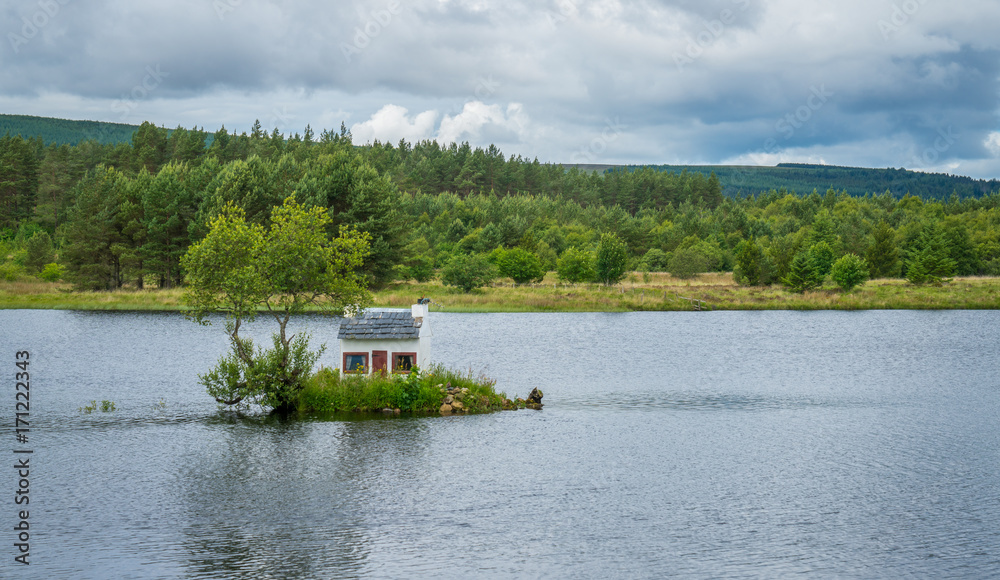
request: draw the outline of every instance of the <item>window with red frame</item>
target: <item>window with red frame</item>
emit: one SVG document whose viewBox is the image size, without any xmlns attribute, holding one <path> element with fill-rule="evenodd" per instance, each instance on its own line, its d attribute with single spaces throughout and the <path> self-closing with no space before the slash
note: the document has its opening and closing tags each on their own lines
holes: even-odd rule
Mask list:
<svg viewBox="0 0 1000 580">
<path fill-rule="evenodd" d="M 368 353 L 360 352 L 345 352 L 343 355 L 343 368 L 345 373 L 366 373 L 369 367 L 369 357 Z"/>
<path fill-rule="evenodd" d="M 416 353 L 410 352 L 394 352 L 392 355 L 392 371 L 398 373 L 409 373 L 414 366 L 416 366 Z"/>
</svg>

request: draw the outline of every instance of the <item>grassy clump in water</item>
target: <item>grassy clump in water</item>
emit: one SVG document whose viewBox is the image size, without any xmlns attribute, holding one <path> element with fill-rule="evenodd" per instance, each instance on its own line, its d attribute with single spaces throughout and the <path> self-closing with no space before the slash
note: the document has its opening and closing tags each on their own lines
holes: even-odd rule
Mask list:
<svg viewBox="0 0 1000 580">
<path fill-rule="evenodd" d="M 504 393 L 497 393 L 494 389 L 495 381 L 486 377 L 475 377 L 471 372 L 463 374 L 436 365 L 425 371 L 414 368 L 409 374 L 391 374 L 373 373 L 369 375 L 352 374 L 342 375 L 338 369 L 323 368 L 312 377 L 300 394 L 299 411 L 324 413 L 343 412 L 376 412 L 388 409 L 417 413 L 438 413 L 449 396 L 460 404 L 454 411 L 473 413 L 499 411 L 511 405 Z"/>
</svg>

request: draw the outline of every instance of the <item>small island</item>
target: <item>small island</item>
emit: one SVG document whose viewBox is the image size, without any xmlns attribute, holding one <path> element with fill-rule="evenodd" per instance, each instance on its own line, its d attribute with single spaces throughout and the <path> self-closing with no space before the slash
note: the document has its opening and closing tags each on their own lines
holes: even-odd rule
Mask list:
<svg viewBox="0 0 1000 580">
<path fill-rule="evenodd" d="M 527 399 L 508 399 L 506 394 L 495 390 L 493 380 L 483 376 L 474 376 L 471 372 L 463 374 L 447 369 L 440 365 L 434 365 L 425 372 L 415 368 L 405 375 L 376 372 L 369 374 L 341 373 L 338 369 L 321 368 L 308 382 L 300 394 L 298 409 L 301 413 L 380 413 L 389 415 L 414 414 L 470 414 L 519 409 L 542 409 L 542 392 L 534 388 Z"/>
</svg>

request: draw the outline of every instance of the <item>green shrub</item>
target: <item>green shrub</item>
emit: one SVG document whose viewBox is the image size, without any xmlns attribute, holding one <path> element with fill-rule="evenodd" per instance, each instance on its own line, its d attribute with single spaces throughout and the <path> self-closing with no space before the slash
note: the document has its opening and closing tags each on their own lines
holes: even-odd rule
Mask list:
<svg viewBox="0 0 1000 580">
<path fill-rule="evenodd" d="M 6 262 L 4 263 L 0 263 L 0 280 L 11 282 L 17 281 L 25 275 L 24 268 L 13 262 Z"/>
<path fill-rule="evenodd" d="M 45 265 L 54 261 L 55 255 L 51 238 L 46 231 L 37 231 L 25 242 L 25 265 L 30 272 L 35 273 L 40 272 Z"/>
<path fill-rule="evenodd" d="M 735 257 L 734 272 L 734 278 L 739 285 L 752 286 L 767 285 L 771 283 L 771 268 L 769 260 L 762 248 L 753 237 L 743 240 L 738 243 L 734 251 Z"/>
<path fill-rule="evenodd" d="M 851 253 L 843 256 L 834 263 L 831 270 L 832 279 L 846 292 L 868 279 L 869 273 L 864 260 L 855 254 Z"/>
<path fill-rule="evenodd" d="M 616 284 L 624 278 L 627 270 L 629 255 L 628 246 L 616 235 L 611 233 L 601 234 L 596 257 L 596 275 L 597 281 L 606 285 Z"/>
<path fill-rule="evenodd" d="M 300 394 L 298 409 L 307 412 L 372 412 L 387 408 L 420 413 L 437 413 L 446 395 L 442 387 L 450 383 L 453 388 L 470 390 L 462 397 L 463 404 L 472 412 L 482 412 L 502 409 L 507 395 L 495 392 L 493 380 L 482 377 L 475 377 L 470 373 L 464 375 L 447 369 L 440 365 L 435 365 L 425 371 L 415 369 L 408 374 L 382 374 L 360 375 L 354 374 L 342 375 L 338 369 L 322 369 L 313 376 Z"/>
<path fill-rule="evenodd" d="M 640 263 L 640 268 L 647 271 L 658 272 L 667 271 L 670 259 L 670 255 L 658 248 L 652 248 L 646 252 Z"/>
<path fill-rule="evenodd" d="M 708 258 L 698 250 L 692 247 L 675 250 L 670 260 L 668 271 L 672 276 L 683 279 L 693 278 L 698 274 L 707 271 L 708 267 Z"/>
<path fill-rule="evenodd" d="M 45 265 L 38 277 L 49 282 L 56 282 L 63 278 L 65 274 L 65 268 L 57 263 L 50 263 Z"/>
<path fill-rule="evenodd" d="M 441 271 L 441 280 L 444 285 L 456 287 L 467 293 L 475 289 L 491 283 L 497 276 L 497 270 L 483 255 L 477 254 L 466 255 L 460 254 L 452 257 L 448 263 Z"/>
<path fill-rule="evenodd" d="M 541 281 L 544 276 L 544 271 L 541 261 L 537 255 L 522 248 L 518 247 L 510 249 L 498 248 L 490 255 L 496 265 L 500 276 L 510 278 L 519 284 Z"/>
<path fill-rule="evenodd" d="M 592 252 L 580 249 L 576 247 L 570 247 L 564 251 L 563 255 L 559 259 L 557 263 L 557 272 L 560 280 L 571 283 L 592 282 L 596 278 L 595 262 L 596 258 Z"/>
</svg>

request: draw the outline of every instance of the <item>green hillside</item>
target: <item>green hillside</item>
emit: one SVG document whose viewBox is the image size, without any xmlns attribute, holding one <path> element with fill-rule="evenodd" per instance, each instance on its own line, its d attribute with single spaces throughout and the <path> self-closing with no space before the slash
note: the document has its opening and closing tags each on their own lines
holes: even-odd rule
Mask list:
<svg viewBox="0 0 1000 580">
<path fill-rule="evenodd" d="M 15 136 L 19 135 L 25 138 L 41 137 L 46 145 L 60 145 L 64 144 L 75 145 L 83 141 L 93 140 L 103 145 L 115 145 L 121 143 L 130 143 L 134 132 L 138 129 L 138 125 L 132 125 L 95 121 L 83 121 L 31 116 L 0 114 L 0 136 L 8 134 Z"/>
<path fill-rule="evenodd" d="M 844 191 L 853 196 L 862 196 L 868 193 L 876 194 L 889 191 L 898 198 L 908 193 L 925 198 L 941 199 L 950 197 L 953 192 L 962 197 L 978 197 L 1000 189 L 1000 180 L 978 180 L 967 177 L 936 173 L 926 173 L 894 168 L 882 169 L 784 163 L 774 167 L 750 166 L 669 165 L 651 166 L 657 170 L 678 173 L 685 171 L 689 173 L 699 172 L 707 176 L 714 172 L 722 185 L 724 194 L 731 197 L 766 191 L 784 189 L 804 194 L 817 190 L 822 193 L 829 189 Z M 629 166 L 629 170 L 634 170 L 639 166 Z"/>
</svg>

